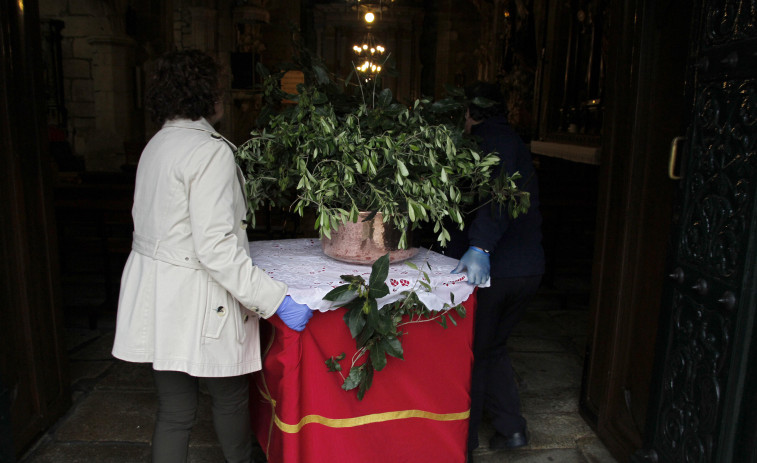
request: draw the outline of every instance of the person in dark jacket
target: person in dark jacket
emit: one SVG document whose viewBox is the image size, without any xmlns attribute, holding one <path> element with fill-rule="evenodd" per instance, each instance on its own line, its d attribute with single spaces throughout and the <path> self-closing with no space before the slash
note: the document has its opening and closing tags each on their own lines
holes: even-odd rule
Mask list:
<svg viewBox="0 0 757 463">
<path fill-rule="evenodd" d="M 491 449 L 517 448 L 528 444 L 526 420 L 521 416 L 519 393 L 507 348 L 507 341 L 513 329 L 519 321 L 540 284 L 545 264 L 544 254 L 541 242 L 541 215 L 539 211 L 538 182 L 530 153 L 518 135 L 507 123 L 507 113 L 502 96 L 496 84 L 477 82 L 466 88 L 466 98 L 471 101 L 478 97 L 493 103 L 485 107 L 470 103 L 466 115 L 466 131 L 479 139 L 481 151 L 485 153 L 496 152 L 501 161 L 491 176 L 495 179 L 503 168 L 509 176 L 518 171 L 522 176 L 516 182 L 520 190 L 529 192 L 531 204 L 528 212 L 513 219 L 505 207 L 501 208 L 491 204 L 485 204 L 489 198 L 482 198 L 482 204 L 466 222 L 466 234 L 451 243 L 448 254 L 457 252 L 463 254 L 454 273 L 466 271 L 469 283 L 483 285 L 491 278 L 490 286 L 478 288 L 478 303 L 475 316 L 474 359 L 471 387 L 471 407 L 468 440 L 468 460 L 472 463 L 472 452 L 478 445 L 478 432 L 484 409 L 490 414 L 496 432 L 489 444 Z"/>
</svg>

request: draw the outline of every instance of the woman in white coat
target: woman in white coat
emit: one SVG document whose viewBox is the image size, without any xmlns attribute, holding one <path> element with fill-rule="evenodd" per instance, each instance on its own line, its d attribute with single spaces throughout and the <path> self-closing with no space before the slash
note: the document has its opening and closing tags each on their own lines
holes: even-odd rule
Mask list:
<svg viewBox="0 0 757 463">
<path fill-rule="evenodd" d="M 287 297 L 287 285 L 274 280 L 251 262 L 245 228 L 246 203 L 243 191 L 243 178 L 234 161 L 233 146 L 212 128 L 223 115 L 220 67 L 213 58 L 195 49 L 168 53 L 160 59 L 147 96 L 147 106 L 161 129 L 148 143 L 141 156 L 137 171 L 133 211 L 134 231 L 132 249 L 122 276 L 113 356 L 129 362 L 152 362 L 159 404 L 152 446 L 153 462 L 186 462 L 189 435 L 196 413 L 199 376 L 203 378 L 212 399 L 215 428 L 227 462 L 252 462 L 252 440 L 248 404 L 249 379 L 246 375 L 261 368 L 258 320 L 277 314 L 291 329 L 303 330 L 313 311 Z"/>
</svg>

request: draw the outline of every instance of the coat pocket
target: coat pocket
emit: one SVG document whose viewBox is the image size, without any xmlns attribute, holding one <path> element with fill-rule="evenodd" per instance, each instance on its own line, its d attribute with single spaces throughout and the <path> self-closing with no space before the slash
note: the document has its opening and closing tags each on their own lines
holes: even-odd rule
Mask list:
<svg viewBox="0 0 757 463">
<path fill-rule="evenodd" d="M 208 290 L 202 334 L 203 337 L 217 339 L 221 336 L 222 331 L 227 321 L 232 315 L 233 306 L 227 291 L 213 280 L 208 281 Z"/>
</svg>

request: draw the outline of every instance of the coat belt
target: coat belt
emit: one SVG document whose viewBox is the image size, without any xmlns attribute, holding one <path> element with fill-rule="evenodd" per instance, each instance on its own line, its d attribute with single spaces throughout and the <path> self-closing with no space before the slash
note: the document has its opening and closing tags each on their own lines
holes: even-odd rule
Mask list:
<svg viewBox="0 0 757 463">
<path fill-rule="evenodd" d="M 203 266 L 193 251 L 173 248 L 162 243 L 158 240 L 156 240 L 142 236 L 134 232 L 133 234 L 132 249 L 133 251 L 160 261 L 192 269 L 203 269 Z"/>
</svg>

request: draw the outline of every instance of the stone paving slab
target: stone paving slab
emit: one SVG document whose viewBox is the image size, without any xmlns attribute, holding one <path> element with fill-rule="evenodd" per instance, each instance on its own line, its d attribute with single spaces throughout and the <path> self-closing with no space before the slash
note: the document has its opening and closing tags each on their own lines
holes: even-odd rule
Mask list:
<svg viewBox="0 0 757 463">
<path fill-rule="evenodd" d="M 190 446 L 188 454 L 187 463 L 218 463 L 224 461 L 224 456 L 219 446 L 192 446 L 190 442 Z"/>
<path fill-rule="evenodd" d="M 97 386 L 97 389 L 104 390 L 121 390 L 144 391 L 153 391 L 155 390 L 151 364 L 145 363 L 132 363 L 114 359 L 112 366 L 107 375 L 101 379 Z"/>
<path fill-rule="evenodd" d="M 558 329 L 557 333 L 568 336 L 582 336 L 586 335 L 589 314 L 585 311 L 550 311 L 549 314 L 551 321 L 557 325 Z"/>
<path fill-rule="evenodd" d="M 577 413 L 559 414 L 550 413 L 546 414 L 531 414 L 523 412 L 523 414 L 527 421 L 529 432 L 529 449 L 577 448 L 577 441 L 584 437 L 594 435 L 593 431 L 583 419 Z"/>
<path fill-rule="evenodd" d="M 74 406 L 73 411 L 66 417 L 55 433 L 55 440 L 65 442 L 87 441 L 94 442 L 117 442 L 150 443 L 154 426 L 155 411 L 157 406 L 155 394 L 151 392 L 140 392 L 120 391 L 116 393 L 111 392 L 93 391 Z"/>
<path fill-rule="evenodd" d="M 489 451 L 481 452 L 474 452 L 474 463 L 587 463 L 587 461 L 581 453 L 576 449 L 527 450 L 519 449 L 514 450 Z"/>
<path fill-rule="evenodd" d="M 102 361 L 98 360 L 92 361 L 87 361 L 71 360 L 69 363 L 69 376 L 71 380 L 71 384 L 76 388 L 78 383 L 85 380 L 95 380 L 105 373 L 114 363 L 111 361 Z"/>
<path fill-rule="evenodd" d="M 547 413 L 563 414 L 570 413 L 579 413 L 579 408 L 580 390 L 577 388 L 567 388 L 562 390 L 556 390 L 547 395 L 541 394 L 530 394 L 521 396 L 521 408 L 524 413 L 538 413 L 542 414 Z"/>
<path fill-rule="evenodd" d="M 514 370 L 518 373 L 520 396 L 543 395 L 565 389 L 575 389 L 580 388 L 581 383 L 582 367 L 580 358 L 574 354 L 548 353 L 530 353 L 514 352 L 510 354 Z"/>
<path fill-rule="evenodd" d="M 555 337 L 559 331 L 559 326 L 552 321 L 549 314 L 553 311 L 535 311 L 527 310 L 522 319 L 513 329 L 511 336 L 527 336 L 544 338 Z"/>
<path fill-rule="evenodd" d="M 142 463 L 149 462 L 151 453 L 149 444 L 138 445 L 121 443 L 110 443 L 92 444 L 88 442 L 81 443 L 54 443 L 41 448 L 24 461 L 28 463 L 133 463 Z"/>
<path fill-rule="evenodd" d="M 70 351 L 88 342 L 94 341 L 103 334 L 96 330 L 91 330 L 83 328 L 68 328 L 66 331 L 66 343 L 67 351 Z"/>
<path fill-rule="evenodd" d="M 84 348 L 80 350 L 75 350 L 70 354 L 69 358 L 73 360 L 113 360 L 113 357 L 111 353 L 115 334 L 113 331 L 100 337 Z"/>
<path fill-rule="evenodd" d="M 509 352 L 553 353 L 566 353 L 567 351 L 564 340 L 552 338 L 547 338 L 528 336 L 511 336 L 508 340 L 508 346 Z"/>
<path fill-rule="evenodd" d="M 107 443 L 94 444 L 86 443 L 52 443 L 41 448 L 26 459 L 24 463 L 145 463 L 151 461 L 151 448 L 149 444 Z M 220 447 L 213 445 L 197 446 L 189 445 L 187 463 L 217 463 L 225 461 Z"/>
</svg>

